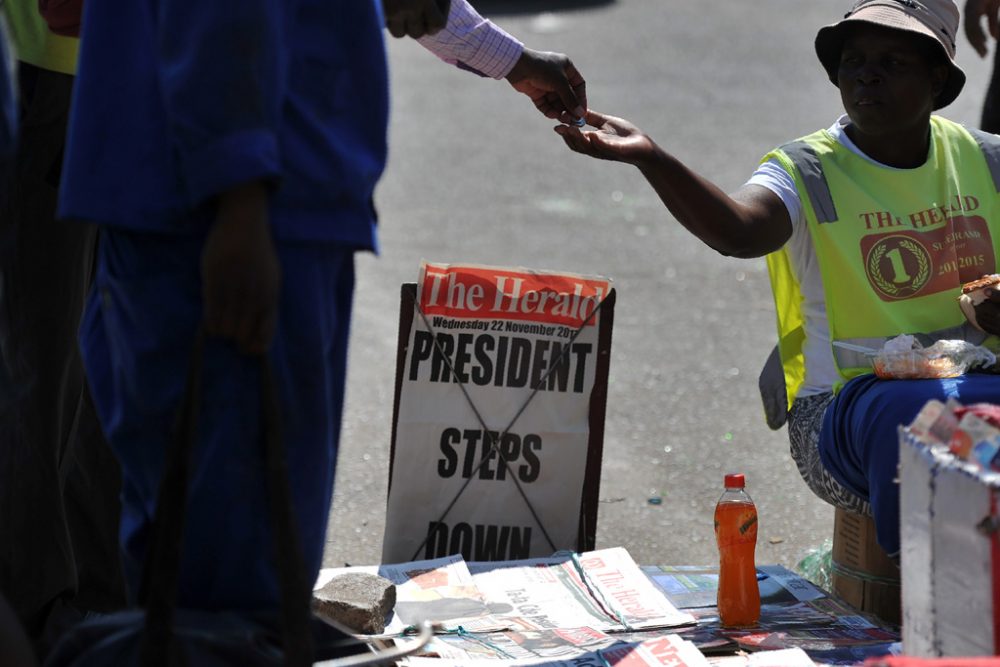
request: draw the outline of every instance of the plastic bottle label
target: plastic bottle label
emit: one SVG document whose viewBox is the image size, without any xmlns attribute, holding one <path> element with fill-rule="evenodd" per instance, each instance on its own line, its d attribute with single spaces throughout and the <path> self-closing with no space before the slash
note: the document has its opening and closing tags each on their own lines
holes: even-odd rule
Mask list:
<svg viewBox="0 0 1000 667">
<path fill-rule="evenodd" d="M 738 503 L 733 503 L 726 506 L 722 506 L 716 515 L 715 528 L 720 548 L 749 543 L 756 543 L 757 535 L 757 512 L 755 506 Z M 720 518 L 724 525 L 720 527 Z"/>
</svg>

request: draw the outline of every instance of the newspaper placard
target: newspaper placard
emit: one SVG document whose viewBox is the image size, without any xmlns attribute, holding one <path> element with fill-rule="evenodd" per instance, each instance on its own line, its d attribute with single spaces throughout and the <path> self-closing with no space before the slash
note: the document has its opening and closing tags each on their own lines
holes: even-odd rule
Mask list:
<svg viewBox="0 0 1000 667">
<path fill-rule="evenodd" d="M 422 263 L 408 332 L 401 317 L 401 357 L 397 366 L 397 395 L 393 429 L 393 451 L 382 562 L 397 562 L 462 553 L 466 559 L 496 561 L 546 556 L 560 549 L 581 550 L 582 502 L 586 482 L 594 487 L 594 506 L 585 519 L 596 526 L 596 488 L 599 478 L 599 458 L 593 475 L 592 411 L 597 403 L 603 430 L 604 401 L 593 401 L 596 380 L 601 363 L 606 386 L 607 354 L 599 355 L 603 318 L 607 318 L 606 341 L 610 346 L 610 318 L 602 304 L 613 302 L 610 280 L 601 277 L 466 265 L 434 264 Z"/>
</svg>

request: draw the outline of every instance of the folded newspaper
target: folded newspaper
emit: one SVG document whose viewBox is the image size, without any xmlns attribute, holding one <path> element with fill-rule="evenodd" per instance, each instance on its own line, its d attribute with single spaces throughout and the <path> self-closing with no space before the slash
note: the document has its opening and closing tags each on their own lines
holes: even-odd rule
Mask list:
<svg viewBox="0 0 1000 667">
<path fill-rule="evenodd" d="M 677 609 L 643 573 L 625 549 L 619 547 L 580 554 L 561 554 L 548 558 L 468 564 L 458 555 L 436 559 L 398 564 L 327 569 L 322 570 L 314 588 L 319 589 L 335 576 L 352 571 L 368 572 L 385 577 L 396 585 L 397 600 L 392 617 L 388 620 L 383 636 L 397 636 L 424 620 L 440 624 L 448 632 L 479 633 L 501 631 L 535 631 L 568 628 L 585 628 L 608 633 L 679 627 L 695 623 L 694 617 Z"/>
<path fill-rule="evenodd" d="M 564 658 L 506 659 L 477 659 L 469 657 L 419 657 L 406 659 L 402 664 L 411 667 L 515 667 L 523 666 L 545 667 L 711 667 L 711 663 L 698 650 L 694 645 L 675 634 L 669 634 L 638 642 L 618 642 L 610 646 Z"/>
<path fill-rule="evenodd" d="M 465 662 L 472 660 L 488 659 L 492 661 L 499 659 L 518 661 L 558 660 L 577 657 L 588 652 L 594 652 L 620 642 L 618 638 L 593 629 L 585 628 L 563 628 L 548 630 L 516 630 L 476 635 L 468 633 L 435 636 L 421 652 L 421 656 L 432 656 L 446 660 Z"/>
</svg>

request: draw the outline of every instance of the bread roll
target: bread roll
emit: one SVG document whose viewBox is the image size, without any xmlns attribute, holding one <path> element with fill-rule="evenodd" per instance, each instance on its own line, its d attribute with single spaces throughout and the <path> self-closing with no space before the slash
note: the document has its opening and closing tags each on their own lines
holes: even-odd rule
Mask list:
<svg viewBox="0 0 1000 667">
<path fill-rule="evenodd" d="M 962 294 L 958 299 L 961 310 L 969 322 L 979 330 L 984 331 L 984 329 L 978 324 L 975 313 L 975 307 L 987 299 L 985 290 L 990 287 L 1000 289 L 1000 274 L 990 274 L 964 284 L 962 288 Z"/>
</svg>

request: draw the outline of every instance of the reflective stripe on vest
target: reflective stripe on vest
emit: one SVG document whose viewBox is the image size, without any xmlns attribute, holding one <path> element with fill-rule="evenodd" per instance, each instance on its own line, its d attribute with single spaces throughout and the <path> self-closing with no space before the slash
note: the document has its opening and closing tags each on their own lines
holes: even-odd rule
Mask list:
<svg viewBox="0 0 1000 667">
<path fill-rule="evenodd" d="M 823 223 L 835 222 L 837 218 L 836 210 L 829 187 L 824 174 L 820 160 L 813 147 L 804 141 L 800 140 L 783 145 L 779 149 L 789 157 L 798 169 L 802 177 L 806 191 L 817 217 L 818 222 Z"/>
<path fill-rule="evenodd" d="M 779 149 L 787 155 L 797 167 L 802 177 L 810 201 L 820 223 L 835 222 L 837 218 L 836 209 L 818 156 L 813 148 L 805 141 L 799 140 L 783 145 Z M 1000 193 L 1000 135 L 993 134 L 976 129 L 966 128 L 980 146 L 991 174 L 997 192 Z"/>
<path fill-rule="evenodd" d="M 981 149 L 985 158 L 996 188 L 997 192 L 1000 192 L 1000 136 L 975 129 L 966 128 L 973 137 Z"/>
</svg>

